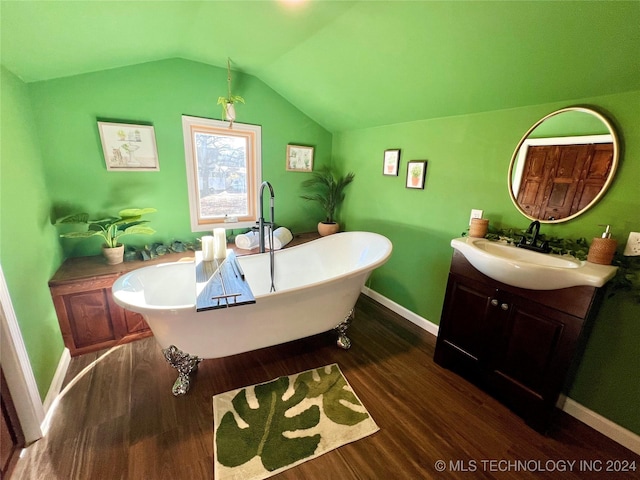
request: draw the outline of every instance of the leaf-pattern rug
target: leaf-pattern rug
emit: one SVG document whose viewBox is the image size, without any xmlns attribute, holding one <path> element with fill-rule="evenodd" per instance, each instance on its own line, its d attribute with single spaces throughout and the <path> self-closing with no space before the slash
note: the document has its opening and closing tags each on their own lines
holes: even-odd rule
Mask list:
<svg viewBox="0 0 640 480">
<path fill-rule="evenodd" d="M 216 480 L 257 480 L 266 478 L 346 444 L 355 441 L 378 431 L 378 427 L 359 400 L 336 363 L 289 376 L 280 377 L 272 381 L 223 393 L 213 397 L 214 425 L 214 460 Z"/>
</svg>

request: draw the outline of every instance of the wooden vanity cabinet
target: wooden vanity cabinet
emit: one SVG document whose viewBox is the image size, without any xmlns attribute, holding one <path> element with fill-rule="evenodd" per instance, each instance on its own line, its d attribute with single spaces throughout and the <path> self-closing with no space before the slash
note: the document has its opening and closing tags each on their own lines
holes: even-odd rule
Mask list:
<svg viewBox="0 0 640 480">
<path fill-rule="evenodd" d="M 526 420 L 529 425 L 542 432 L 548 429 L 574 355 L 579 347 L 585 323 L 594 314 L 601 297 L 601 289 L 583 286 L 550 291 L 531 290 L 514 287 L 495 281 L 476 270 L 459 251 L 454 250 L 434 358 L 435 362 L 460 374 L 495 396 Z"/>
</svg>

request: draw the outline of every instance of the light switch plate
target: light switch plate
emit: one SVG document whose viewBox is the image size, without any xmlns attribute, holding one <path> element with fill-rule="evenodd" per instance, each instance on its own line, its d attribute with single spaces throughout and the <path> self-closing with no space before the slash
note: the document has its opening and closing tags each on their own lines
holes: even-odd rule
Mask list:
<svg viewBox="0 0 640 480">
<path fill-rule="evenodd" d="M 483 214 L 483 210 L 477 209 L 472 209 L 469 221 L 469 225 L 471 224 L 471 220 L 474 218 L 482 218 Z"/>
<path fill-rule="evenodd" d="M 623 253 L 624 256 L 640 256 L 640 233 L 636 232 L 630 232 L 628 240 L 625 249 Z"/>
</svg>

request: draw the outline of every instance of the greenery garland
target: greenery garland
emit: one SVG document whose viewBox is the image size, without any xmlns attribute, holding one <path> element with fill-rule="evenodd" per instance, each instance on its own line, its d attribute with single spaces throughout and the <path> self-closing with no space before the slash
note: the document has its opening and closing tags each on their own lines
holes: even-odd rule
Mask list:
<svg viewBox="0 0 640 480">
<path fill-rule="evenodd" d="M 608 284 L 610 297 L 619 292 L 628 292 L 636 302 L 640 304 L 640 256 L 625 256 L 616 251 L 611 265 L 618 267 L 616 275 Z M 548 242 L 552 253 L 560 255 L 570 255 L 581 261 L 587 260 L 589 244 L 585 237 L 574 239 L 566 239 L 554 236 L 548 236 L 540 233 L 536 239 Z M 499 229 L 490 227 L 490 231 L 485 235 L 486 239 L 493 241 L 503 241 L 510 244 L 517 244 L 523 236 L 527 241 L 531 240 L 532 235 L 524 230 L 509 228 Z M 469 232 L 463 232 L 462 236 L 466 236 Z"/>
<path fill-rule="evenodd" d="M 124 261 L 147 261 L 171 253 L 179 253 L 196 250 L 196 246 L 194 242 L 185 242 L 178 240 L 167 243 L 158 242 L 139 248 L 128 246 L 125 248 Z"/>
<path fill-rule="evenodd" d="M 141 247 L 125 246 L 125 252 L 124 261 L 148 261 L 167 254 L 174 253 L 181 253 L 189 251 L 201 250 L 201 238 L 197 238 L 191 241 L 173 240 L 167 243 L 161 242 L 156 242 L 152 244 Z M 234 228 L 226 231 L 227 242 L 234 242 L 236 235 Z M 246 232 L 252 229 L 240 229 L 241 232 Z"/>
<path fill-rule="evenodd" d="M 616 250 L 612 264 L 618 267 L 616 275 L 608 284 L 610 297 L 619 292 L 628 292 L 636 302 L 640 304 L 640 256 L 625 256 Z M 178 253 L 197 250 L 196 242 L 187 242 L 176 240 L 169 243 L 158 242 L 138 248 L 127 247 L 125 254 L 125 261 L 142 260 L 150 260 L 169 253 Z M 568 239 L 542 234 L 538 234 L 538 240 L 548 242 L 552 253 L 560 255 L 570 255 L 581 261 L 586 260 L 589 248 L 589 244 L 586 238 Z M 523 236 L 529 242 L 532 236 L 524 230 L 509 228 L 499 229 L 490 227 L 490 231 L 485 235 L 486 239 L 493 241 L 503 241 L 510 244 L 517 244 Z M 468 235 L 468 230 L 462 233 L 463 237 Z M 230 238 L 234 237 L 232 230 Z"/>
</svg>

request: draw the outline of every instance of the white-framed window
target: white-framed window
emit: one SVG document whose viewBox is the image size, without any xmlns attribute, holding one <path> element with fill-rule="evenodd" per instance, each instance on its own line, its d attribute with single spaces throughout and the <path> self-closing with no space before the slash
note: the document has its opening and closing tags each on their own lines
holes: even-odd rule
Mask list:
<svg viewBox="0 0 640 480">
<path fill-rule="evenodd" d="M 257 191 L 261 182 L 261 126 L 238 123 L 233 123 L 233 128 L 229 128 L 229 123 L 211 119 L 187 116 L 182 116 L 191 223 L 192 231 L 204 231 L 220 226 L 227 228 L 240 228 L 253 226 L 257 220 Z"/>
</svg>

